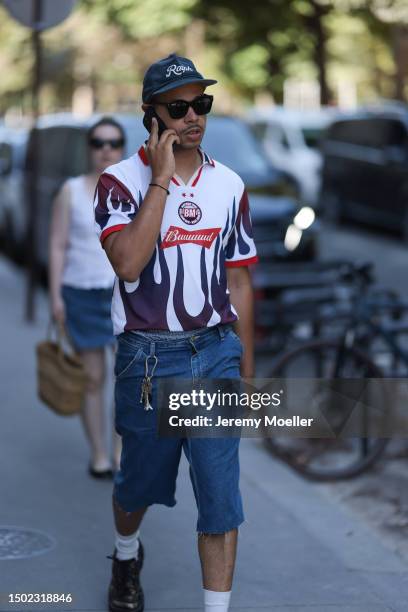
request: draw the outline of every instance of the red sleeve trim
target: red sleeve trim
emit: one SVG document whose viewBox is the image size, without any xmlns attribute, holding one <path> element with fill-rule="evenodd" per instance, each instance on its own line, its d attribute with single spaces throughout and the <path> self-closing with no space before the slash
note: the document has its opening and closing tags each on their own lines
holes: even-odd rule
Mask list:
<svg viewBox="0 0 408 612">
<path fill-rule="evenodd" d="M 247 266 L 253 264 L 258 263 L 259 259 L 258 256 L 255 256 L 250 258 L 237 261 L 226 261 L 225 263 L 225 267 L 230 267 L 230 268 Z"/>
<path fill-rule="evenodd" d="M 103 245 L 104 240 L 111 234 L 119 231 L 123 229 L 128 224 L 118 224 L 105 229 L 102 233 L 100 237 L 100 240 Z"/>
</svg>

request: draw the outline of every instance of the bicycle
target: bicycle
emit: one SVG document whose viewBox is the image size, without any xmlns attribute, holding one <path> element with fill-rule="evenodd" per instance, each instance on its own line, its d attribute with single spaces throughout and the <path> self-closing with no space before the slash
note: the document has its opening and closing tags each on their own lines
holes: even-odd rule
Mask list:
<svg viewBox="0 0 408 612">
<path fill-rule="evenodd" d="M 331 261 L 282 264 L 275 265 L 260 277 L 256 286 L 256 318 L 256 351 L 258 363 L 265 357 L 268 364 L 270 357 L 285 350 L 292 340 L 309 338 L 320 334 L 322 321 L 331 319 L 334 307 L 337 319 L 342 311 L 347 315 L 350 310 L 350 301 L 355 291 L 349 278 L 350 261 L 340 260 Z"/>
<path fill-rule="evenodd" d="M 356 283 L 357 289 L 351 302 L 348 313 L 334 305 L 328 315 L 318 317 L 319 337 L 287 350 L 277 358 L 268 377 L 288 380 L 294 377 L 336 380 L 356 379 L 381 379 L 386 375 L 391 377 L 404 371 L 408 375 L 408 350 L 398 342 L 398 335 L 408 333 L 408 325 L 399 322 L 408 307 L 393 291 L 379 290 L 369 292 L 369 287 L 373 284 L 372 265 L 368 264 L 357 266 L 350 264 L 340 271 L 340 276 L 345 280 Z M 345 479 L 357 476 L 368 469 L 380 458 L 388 443 L 388 438 L 370 436 L 370 423 L 374 418 L 368 408 L 370 401 L 365 401 L 362 416 L 362 435 L 351 438 L 319 438 L 313 439 L 280 437 L 276 436 L 265 438 L 268 449 L 277 457 L 307 478 L 317 481 L 328 481 Z M 391 355 L 388 372 L 375 362 L 370 353 L 374 355 L 380 340 Z M 342 333 L 334 337 L 323 333 L 327 326 L 338 321 L 337 313 L 344 322 Z M 337 408 L 333 420 L 339 431 L 350 414 L 340 415 Z M 377 399 L 376 404 L 382 405 L 384 413 L 380 417 L 386 419 L 388 415 L 386 391 L 382 389 L 383 397 Z"/>
</svg>

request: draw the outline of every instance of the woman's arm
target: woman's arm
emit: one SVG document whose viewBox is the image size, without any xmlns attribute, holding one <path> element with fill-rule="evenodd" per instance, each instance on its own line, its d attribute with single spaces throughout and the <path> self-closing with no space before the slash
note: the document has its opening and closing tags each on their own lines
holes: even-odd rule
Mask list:
<svg viewBox="0 0 408 612">
<path fill-rule="evenodd" d="M 52 210 L 50 229 L 49 252 L 49 293 L 50 307 L 53 318 L 57 321 L 63 323 L 65 319 L 65 310 L 61 292 L 62 280 L 65 258 L 65 254 L 68 242 L 69 229 L 70 223 L 70 189 L 68 183 L 64 183 L 62 187 L 55 198 Z"/>
</svg>

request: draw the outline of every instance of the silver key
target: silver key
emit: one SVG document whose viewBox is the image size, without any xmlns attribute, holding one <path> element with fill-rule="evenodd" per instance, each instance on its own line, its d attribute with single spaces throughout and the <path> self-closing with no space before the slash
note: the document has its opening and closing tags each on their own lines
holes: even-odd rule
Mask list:
<svg viewBox="0 0 408 612">
<path fill-rule="evenodd" d="M 141 394 L 140 403 L 144 402 L 144 410 L 154 410 L 150 402 L 150 398 L 152 394 L 152 384 L 151 380 L 157 365 L 158 361 L 157 357 L 155 356 L 147 356 L 145 363 L 145 376 L 142 382 Z M 149 367 L 149 359 L 153 359 L 154 362 L 150 376 L 148 375 Z"/>
<path fill-rule="evenodd" d="M 149 376 L 145 376 L 142 382 L 141 396 L 140 401 L 144 403 L 144 409 L 147 410 L 153 410 L 153 408 L 150 403 L 150 397 L 152 393 L 152 386 L 151 377 Z"/>
</svg>

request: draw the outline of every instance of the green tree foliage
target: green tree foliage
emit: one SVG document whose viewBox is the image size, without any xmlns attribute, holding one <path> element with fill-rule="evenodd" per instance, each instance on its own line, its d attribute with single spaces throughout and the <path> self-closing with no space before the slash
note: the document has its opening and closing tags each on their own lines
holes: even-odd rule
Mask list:
<svg viewBox="0 0 408 612">
<path fill-rule="evenodd" d="M 195 12 L 208 23 L 209 39 L 223 48 L 224 68 L 240 86 L 243 93 L 252 94 L 260 88 L 269 90 L 277 100 L 281 100 L 284 79 L 303 66 L 310 66 L 309 76 L 315 76 L 320 84 L 322 103 L 329 103 L 333 97 L 330 88 L 330 67 L 344 63 L 345 57 L 334 52 L 342 46 L 331 45 L 331 39 L 343 35 L 345 40 L 349 38 L 347 30 L 338 32 L 340 24 L 351 26 L 350 31 L 357 29 L 352 24 L 359 24 L 364 33 L 360 39 L 351 41 L 355 54 L 350 63 L 350 70 L 359 57 L 368 57 L 365 80 L 375 85 L 381 83 L 382 92 L 392 96 L 393 82 L 397 97 L 403 98 L 405 78 L 408 70 L 406 58 L 408 54 L 408 30 L 402 23 L 408 23 L 408 0 L 290 0 L 251 0 L 203 0 L 196 5 Z M 381 70 L 387 64 L 395 63 L 394 70 Z M 358 73 L 365 66 L 356 67 Z M 252 65 L 255 73 L 247 68 Z M 342 49 L 347 56 L 347 47 Z"/>
<path fill-rule="evenodd" d="M 168 0 L 131 0 L 81 0 L 80 4 L 85 10 L 94 15 L 102 22 L 110 25 L 114 24 L 118 26 L 126 38 L 133 40 L 158 37 L 168 33 L 178 31 L 187 26 L 191 18 L 191 13 L 197 0 L 172 0 L 170 5 Z"/>
<path fill-rule="evenodd" d="M 257 93 L 270 92 L 278 102 L 282 100 L 284 83 L 287 78 L 316 78 L 320 81 L 322 102 L 329 102 L 336 91 L 338 75 L 343 73 L 357 84 L 358 91 L 363 97 L 378 95 L 406 98 L 408 63 L 408 0 L 260 0 L 131 0 L 78 0 L 76 9 L 66 22 L 43 34 L 45 97 L 44 110 L 70 106 L 72 96 L 78 87 L 84 85 L 93 89 L 97 106 L 106 110 L 115 108 L 128 100 L 133 106 L 140 92 L 141 78 L 147 66 L 158 57 L 174 51 L 191 56 L 204 71 L 222 79 L 224 91 L 229 90 L 235 99 L 253 100 Z M 4 8 L 0 7 L 0 67 L 3 78 L 0 82 L 1 112 L 11 104 L 29 107 L 30 71 L 33 59 L 30 44 L 30 31 L 10 19 Z"/>
<path fill-rule="evenodd" d="M 244 89 L 254 90 L 254 80 L 250 72 L 237 73 L 236 53 L 247 58 L 244 62 L 248 65 L 256 50 L 257 57 L 262 59 L 262 64 L 256 69 L 259 75 L 262 67 L 265 77 L 263 85 L 278 99 L 282 98 L 283 82 L 288 72 L 288 66 L 292 60 L 302 63 L 309 62 L 320 83 L 322 103 L 328 103 L 330 96 L 327 75 L 328 54 L 327 49 L 328 33 L 325 20 L 336 8 L 333 3 L 328 3 L 323 0 L 294 0 L 288 3 L 284 0 L 253 0 L 249 2 L 242 0 L 206 0 L 197 6 L 197 13 L 208 21 L 210 28 L 209 34 L 213 41 L 228 47 L 226 58 L 226 70 L 232 73 Z M 257 86 L 260 79 L 255 79 Z"/>
<path fill-rule="evenodd" d="M 30 78 L 31 58 L 30 36 L 28 31 L 19 25 L 9 17 L 5 9 L 0 6 L 0 72 L 2 76 L 0 83 L 0 113 L 5 111 L 9 106 L 19 103 L 24 107 L 29 105 L 29 96 L 22 97 L 23 91 L 27 89 L 27 84 Z"/>
</svg>

